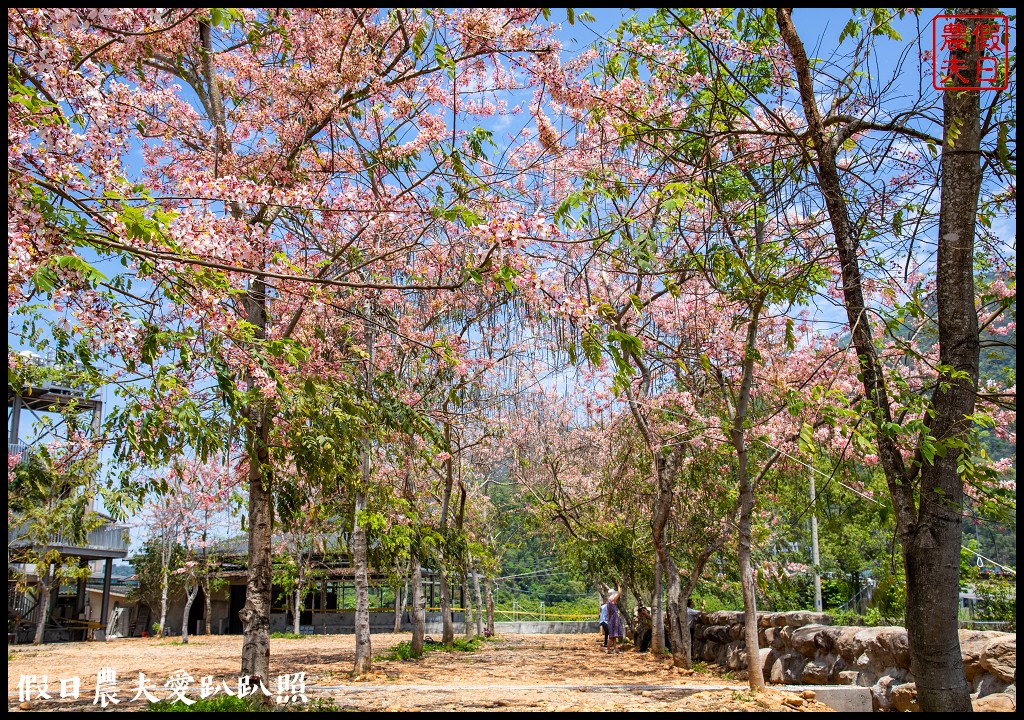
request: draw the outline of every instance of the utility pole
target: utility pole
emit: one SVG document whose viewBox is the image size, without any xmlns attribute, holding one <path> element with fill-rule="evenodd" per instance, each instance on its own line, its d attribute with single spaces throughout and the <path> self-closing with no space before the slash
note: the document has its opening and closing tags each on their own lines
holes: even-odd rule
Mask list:
<svg viewBox="0 0 1024 720">
<path fill-rule="evenodd" d="M 815 506 L 816 502 L 815 471 L 812 465 L 809 472 L 810 482 L 811 517 L 812 555 L 814 590 L 814 606 L 816 612 L 822 612 L 822 606 L 821 581 L 819 567 L 819 556 L 818 529 Z"/>
</svg>

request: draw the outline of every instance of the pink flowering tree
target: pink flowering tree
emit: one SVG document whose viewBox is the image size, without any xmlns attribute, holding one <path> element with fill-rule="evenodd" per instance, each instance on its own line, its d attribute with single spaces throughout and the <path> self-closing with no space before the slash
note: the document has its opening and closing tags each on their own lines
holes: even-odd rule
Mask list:
<svg viewBox="0 0 1024 720">
<path fill-rule="evenodd" d="M 150 500 L 144 513 L 144 522 L 159 554 L 160 564 L 160 633 L 167 635 L 168 623 L 168 595 L 173 579 L 185 592 L 185 602 L 182 620 L 182 643 L 187 645 L 189 638 L 188 620 L 193 604 L 201 588 L 206 596 L 206 633 L 209 634 L 210 596 L 217 584 L 214 577 L 217 565 L 213 549 L 230 511 L 230 497 L 235 484 L 232 474 L 223 465 L 214 462 L 206 463 L 182 458 L 175 462 L 164 480 L 167 486 Z"/>
<path fill-rule="evenodd" d="M 124 427 L 120 455 L 155 465 L 169 461 L 170 448 L 191 446 L 204 458 L 218 451 L 218 427 L 234 427 L 244 438 L 248 457 L 249 585 L 245 610 L 242 672 L 255 680 L 268 678 L 270 559 L 274 474 L 270 452 L 279 410 L 276 400 L 297 365 L 328 376 L 348 368 L 328 364 L 324 348 L 338 345 L 340 324 L 324 318 L 361 316 L 367 304 L 402 303 L 403 293 L 450 293 L 500 269 L 519 245 L 507 230 L 528 225 L 523 208 L 481 191 L 477 181 L 489 133 L 473 128 L 473 118 L 510 111 L 499 92 L 530 80 L 529 59 L 555 50 L 535 10 L 394 11 L 348 10 L 167 10 L 11 11 L 8 77 L 13 91 L 9 161 L 12 177 L 9 305 L 41 293 L 73 321 L 58 340 L 117 357 L 124 380 L 139 375 L 157 379 L 147 390 L 126 382 L 132 401 L 115 420 Z M 100 267 L 105 258 L 121 260 L 127 271 L 112 279 Z M 228 422 L 210 422 L 218 401 L 227 402 Z"/>
</svg>

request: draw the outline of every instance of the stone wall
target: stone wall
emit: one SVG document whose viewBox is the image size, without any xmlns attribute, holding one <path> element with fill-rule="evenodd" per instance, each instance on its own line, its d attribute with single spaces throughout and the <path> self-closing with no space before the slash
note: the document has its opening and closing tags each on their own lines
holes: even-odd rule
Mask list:
<svg viewBox="0 0 1024 720">
<path fill-rule="evenodd" d="M 822 612 L 758 613 L 760 658 L 766 681 L 776 684 L 819 684 L 857 685 L 871 688 L 874 710 L 916 710 L 916 691 L 911 673 L 907 633 L 903 627 L 857 627 L 831 626 L 831 618 Z M 1015 709 L 1015 633 L 961 630 L 960 640 L 966 675 L 974 695 L 976 709 Z M 742 612 L 721 611 L 701 614 L 695 618 L 693 658 L 738 670 L 747 668 L 746 648 L 742 638 Z"/>
</svg>

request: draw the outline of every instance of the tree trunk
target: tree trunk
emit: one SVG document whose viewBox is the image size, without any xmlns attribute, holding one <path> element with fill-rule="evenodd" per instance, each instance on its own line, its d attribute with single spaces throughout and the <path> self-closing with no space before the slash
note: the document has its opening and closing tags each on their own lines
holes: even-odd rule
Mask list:
<svg viewBox="0 0 1024 720">
<path fill-rule="evenodd" d="M 446 574 L 443 567 L 439 567 L 437 572 L 439 584 L 439 604 L 442 622 L 442 643 L 449 645 L 453 643 L 454 639 L 454 627 L 452 619 L 451 604 L 450 594 Z"/>
<path fill-rule="evenodd" d="M 212 601 L 211 596 L 209 570 L 204 568 L 202 584 L 204 595 L 204 634 L 209 637 L 212 633 Z"/>
<path fill-rule="evenodd" d="M 425 599 L 422 586 L 422 574 L 420 562 L 417 552 L 413 550 L 410 557 L 411 565 L 411 579 L 410 583 L 411 593 L 411 616 L 412 630 L 411 653 L 412 657 L 418 657 L 422 655 L 425 635 Z"/>
<path fill-rule="evenodd" d="M 669 633 L 672 647 L 671 651 L 674 666 L 689 669 L 691 665 L 690 638 L 688 630 L 685 600 L 682 593 L 680 577 L 677 567 L 669 555 L 665 574 L 668 583 L 667 594 L 667 616 L 669 620 Z"/>
<path fill-rule="evenodd" d="M 371 442 L 368 433 L 363 439 L 361 466 L 361 486 L 355 494 L 355 506 L 352 539 L 353 543 L 354 585 L 356 600 L 354 627 L 356 648 L 353 672 L 356 677 L 369 673 L 372 667 L 372 654 L 369 613 L 368 580 L 368 557 L 366 535 L 360 517 L 366 506 L 366 494 L 371 478 Z M 371 322 L 372 307 L 367 301 L 364 305 L 364 339 L 368 357 L 365 372 L 365 385 L 367 394 L 372 397 L 375 341 L 374 326 Z"/>
<path fill-rule="evenodd" d="M 199 588 L 199 584 L 198 580 L 194 580 L 186 585 L 186 601 L 183 613 L 183 620 L 181 636 L 181 640 L 182 644 L 188 644 L 189 640 L 188 622 L 192 606 L 198 594 Z"/>
<path fill-rule="evenodd" d="M 487 615 L 487 621 L 486 632 L 489 637 L 493 637 L 495 634 L 494 609 L 493 592 L 493 581 L 489 578 L 485 578 L 485 592 Z"/>
<path fill-rule="evenodd" d="M 420 515 L 417 511 L 417 527 L 413 535 L 410 545 L 410 617 L 412 628 L 411 653 L 414 658 L 422 655 L 425 635 L 425 596 L 423 591 L 421 562 L 419 555 L 420 549 L 419 520 Z M 409 436 L 407 443 L 405 493 L 411 507 L 418 509 L 418 504 L 415 498 L 412 461 L 414 450 L 412 438 Z"/>
<path fill-rule="evenodd" d="M 483 619 L 483 609 L 478 570 L 474 566 L 472 573 L 476 605 L 475 617 L 476 623 L 476 631 L 477 635 L 484 636 Z"/>
<path fill-rule="evenodd" d="M 162 571 L 161 594 L 161 601 L 159 629 L 159 636 L 163 636 L 167 634 L 166 625 L 168 598 L 169 572 L 166 563 Z"/>
<path fill-rule="evenodd" d="M 393 629 L 394 633 L 401 633 L 402 616 L 405 603 L 405 598 L 407 591 L 408 584 L 407 580 L 395 590 L 395 607 Z"/>
<path fill-rule="evenodd" d="M 660 450 L 655 454 L 655 465 L 656 479 L 659 491 L 652 523 L 652 533 L 657 560 L 657 568 L 662 576 L 668 580 L 668 601 L 667 606 L 673 662 L 674 666 L 690 668 L 690 658 L 681 641 L 680 629 L 680 598 L 679 575 L 674 562 L 667 550 L 666 537 L 666 530 L 672 506 L 675 478 L 683 453 L 682 446 L 676 445 L 666 454 Z M 664 623 L 659 627 L 655 621 L 652 625 L 652 647 L 656 653 L 664 652 Z M 662 581 L 659 577 L 656 582 L 659 604 L 660 600 Z M 658 615 L 663 619 L 666 613 L 662 612 Z"/>
<path fill-rule="evenodd" d="M 353 672 L 356 677 L 369 673 L 372 667 L 372 654 L 369 617 L 367 551 L 365 530 L 359 521 L 359 516 L 365 507 L 365 495 L 357 491 L 353 530 L 353 558 L 355 570 L 355 591 L 356 597 L 355 628 L 356 652 Z"/>
<path fill-rule="evenodd" d="M 40 585 L 40 596 L 38 602 L 39 610 L 39 621 L 36 627 L 33 640 L 33 644 L 43 644 L 45 629 L 50 612 L 49 608 L 51 591 L 50 588 L 52 574 L 50 565 L 48 562 L 46 572 L 41 580 Z"/>
<path fill-rule="evenodd" d="M 293 634 L 300 635 L 300 631 L 301 593 L 301 589 L 297 586 L 294 592 L 294 603 L 293 624 Z"/>
<path fill-rule="evenodd" d="M 241 675 L 250 677 L 250 687 L 258 687 L 261 680 L 268 687 L 270 683 L 270 618 L 272 597 L 273 473 L 270 454 L 270 438 L 273 413 L 269 405 L 250 407 L 250 423 L 247 435 L 249 502 L 248 573 L 245 605 L 239 615 L 243 625 L 243 640 L 241 664 Z M 254 335 L 258 341 L 266 339 L 267 317 L 266 283 L 261 279 L 253 279 L 245 298 L 246 320 L 255 328 Z M 204 35 L 204 44 L 207 48 L 204 57 L 212 63 L 208 26 Z M 215 90 L 218 84 L 209 72 L 211 90 Z"/>
<path fill-rule="evenodd" d="M 448 542 L 447 531 L 448 512 L 454 481 L 454 476 L 451 455 L 451 428 L 449 423 L 445 423 L 445 445 L 450 456 L 446 461 L 446 475 L 444 492 L 442 497 L 441 522 L 442 547 L 439 552 L 437 572 L 440 586 L 440 607 L 442 619 L 442 643 L 448 645 L 454 643 L 454 628 L 451 615 L 451 600 L 446 571 L 444 566 L 445 558 L 444 544 Z"/>
<path fill-rule="evenodd" d="M 272 565 L 271 546 L 273 527 L 272 469 L 269 464 L 269 412 L 265 409 L 259 413 L 259 421 L 250 433 L 249 490 L 248 575 L 245 606 L 239 613 L 243 628 L 241 675 L 250 677 L 250 686 L 258 687 L 260 679 L 266 685 L 271 682 L 269 676 L 270 646 L 270 621 L 272 578 Z"/>
<path fill-rule="evenodd" d="M 473 604 L 470 596 L 468 579 L 469 575 L 467 570 L 462 573 L 462 595 L 464 599 L 463 605 L 464 619 L 464 635 L 467 640 L 471 640 L 474 636 L 473 609 Z"/>
<path fill-rule="evenodd" d="M 741 472 L 740 491 L 739 545 L 738 558 L 744 609 L 744 637 L 748 661 L 748 684 L 752 690 L 764 689 L 765 685 L 762 666 L 757 661 L 759 652 L 755 579 L 751 561 L 751 548 L 752 544 L 751 521 L 754 502 L 753 490 L 745 468 L 746 454 L 745 450 L 740 462 L 743 467 Z"/>
<path fill-rule="evenodd" d="M 740 391 L 735 410 L 731 432 L 731 437 L 737 456 L 737 478 L 739 490 L 738 558 L 744 609 L 744 637 L 748 661 L 748 682 L 750 689 L 757 691 L 765 688 L 763 669 L 757 659 L 759 655 L 755 576 L 751 561 L 752 541 L 752 517 L 755 499 L 749 471 L 749 452 L 745 443 L 745 434 L 748 408 L 753 381 L 753 369 L 761 303 L 758 299 L 751 306 L 744 349 L 745 353 Z"/>
<path fill-rule="evenodd" d="M 664 620 L 663 587 L 663 571 L 659 555 L 656 550 L 654 564 L 654 573 L 652 593 L 652 636 L 650 650 L 656 657 L 660 657 L 665 651 L 664 632 L 665 625 Z"/>
<path fill-rule="evenodd" d="M 926 419 L 931 435 L 948 449 L 931 462 L 922 461 L 917 523 L 901 532 L 908 589 L 906 620 L 914 676 L 922 711 L 971 712 L 970 688 L 964 673 L 958 633 L 959 577 L 964 481 L 957 469 L 962 450 L 957 444 L 971 432 L 979 374 L 979 322 L 975 304 L 974 265 L 975 228 L 982 175 L 980 156 L 980 100 L 978 91 L 944 91 L 944 134 L 941 161 L 941 205 L 938 233 L 936 280 L 940 368 L 945 368 L 931 397 L 934 415 Z M 962 61 L 974 86 L 979 54 L 977 42 L 972 42 L 970 52 L 954 51 L 951 56 Z M 996 9 L 959 9 L 962 14 L 996 14 Z"/>
</svg>

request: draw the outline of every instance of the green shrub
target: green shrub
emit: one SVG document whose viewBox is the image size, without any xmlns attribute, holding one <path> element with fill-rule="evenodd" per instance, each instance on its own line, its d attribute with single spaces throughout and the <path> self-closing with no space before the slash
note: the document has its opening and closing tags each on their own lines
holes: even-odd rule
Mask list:
<svg viewBox="0 0 1024 720">
<path fill-rule="evenodd" d="M 271 639 L 303 639 L 312 636 L 307 634 L 298 634 L 290 632 L 275 632 L 270 635 Z"/>
<path fill-rule="evenodd" d="M 447 645 L 428 639 L 424 641 L 424 653 L 439 651 L 470 652 L 478 650 L 487 639 L 479 636 L 469 640 L 462 638 L 456 638 L 452 644 Z M 413 659 L 411 641 L 402 641 L 386 652 L 378 656 L 378 660 L 392 660 L 405 661 Z"/>
<path fill-rule="evenodd" d="M 270 708 L 254 701 L 250 698 L 242 698 L 226 695 L 218 695 L 213 697 L 197 700 L 193 705 L 187 705 L 179 700 L 172 702 L 166 700 L 155 703 L 150 703 L 147 710 L 151 712 L 261 712 L 266 711 Z"/>
<path fill-rule="evenodd" d="M 976 607 L 976 619 L 984 621 L 997 621 L 1005 624 L 1004 630 L 1015 632 L 1016 628 L 1016 609 L 1015 584 L 1002 579 L 993 578 L 988 580 L 979 580 L 974 587 L 978 600 Z"/>
<path fill-rule="evenodd" d="M 906 612 L 906 585 L 901 573 L 887 575 L 881 578 L 873 594 L 867 617 L 871 617 L 871 610 L 875 611 L 877 617 L 893 619 L 896 624 L 901 624 Z"/>
</svg>

